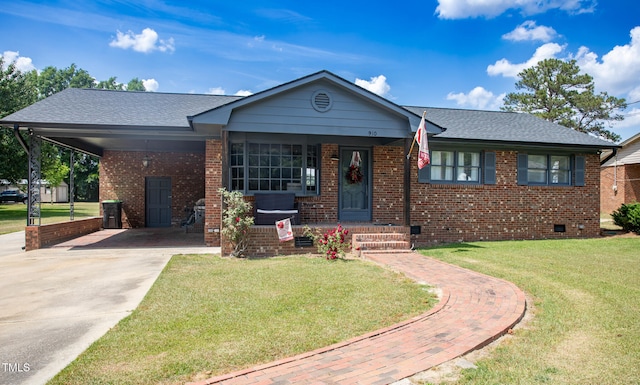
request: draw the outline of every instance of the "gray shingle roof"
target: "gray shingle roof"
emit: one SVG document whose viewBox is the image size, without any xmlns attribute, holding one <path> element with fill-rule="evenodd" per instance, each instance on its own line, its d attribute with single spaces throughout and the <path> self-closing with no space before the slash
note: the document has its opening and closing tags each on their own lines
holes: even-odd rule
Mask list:
<svg viewBox="0 0 640 385">
<path fill-rule="evenodd" d="M 11 122 L 29 123 L 33 126 L 58 124 L 83 126 L 90 125 L 155 127 L 188 127 L 188 117 L 241 98 L 234 96 L 224 96 L 193 94 L 179 94 L 148 92 L 135 92 L 68 88 L 24 109 L 5 117 L 2 121 Z"/>
<path fill-rule="evenodd" d="M 569 128 L 555 124 L 529 114 L 510 112 L 488 111 L 419 107 L 404 107 L 410 111 L 420 116 L 426 110 L 426 120 L 445 129 L 442 133 L 434 135 L 436 138 L 451 139 L 466 139 L 511 142 L 591 146 L 600 147 L 612 147 L 616 145 L 587 134 L 581 133 Z"/>
<path fill-rule="evenodd" d="M 196 115 L 227 104 L 242 98 L 237 96 L 224 96 L 193 94 L 181 94 L 146 92 L 133 92 L 70 88 L 4 118 L 0 121 L 5 124 L 17 123 L 32 127 L 78 126 L 91 127 L 106 126 L 164 128 L 186 128 L 190 125 L 187 117 Z M 528 114 L 504 112 L 422 107 L 403 107 L 409 111 L 421 117 L 423 111 L 427 111 L 426 119 L 445 130 L 434 138 L 450 139 L 492 141 L 517 143 L 589 146 L 603 148 L 611 148 L 616 146 L 611 143 L 544 120 Z"/>
</svg>

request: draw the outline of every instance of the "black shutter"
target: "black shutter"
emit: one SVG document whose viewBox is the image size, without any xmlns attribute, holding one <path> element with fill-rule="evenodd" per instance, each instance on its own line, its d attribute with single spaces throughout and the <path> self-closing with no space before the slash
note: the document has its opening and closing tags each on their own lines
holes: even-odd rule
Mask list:
<svg viewBox="0 0 640 385">
<path fill-rule="evenodd" d="M 496 184 L 496 152 L 484 152 L 484 184 Z"/>
<path fill-rule="evenodd" d="M 421 169 L 418 169 L 418 182 L 421 183 L 430 183 L 430 166 L 428 165 Z"/>
<path fill-rule="evenodd" d="M 517 154 L 517 183 L 520 185 L 528 185 L 528 154 Z"/>
<path fill-rule="evenodd" d="M 583 156 L 575 156 L 575 186 L 585 186 L 585 157 Z"/>
</svg>

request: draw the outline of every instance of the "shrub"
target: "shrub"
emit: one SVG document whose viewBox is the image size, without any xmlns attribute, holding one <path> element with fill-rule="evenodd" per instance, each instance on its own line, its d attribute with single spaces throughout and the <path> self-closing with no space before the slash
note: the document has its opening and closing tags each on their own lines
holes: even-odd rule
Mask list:
<svg viewBox="0 0 640 385">
<path fill-rule="evenodd" d="M 242 256 L 248 245 L 249 229 L 254 223 L 254 219 L 251 214 L 252 210 L 252 206 L 250 202 L 245 201 L 242 193 L 238 191 L 234 191 L 230 192 L 223 188 L 217 190 L 222 196 L 224 205 L 223 214 L 223 227 L 220 231 L 232 245 L 233 249 L 230 256 L 238 257 Z"/>
<path fill-rule="evenodd" d="M 622 204 L 620 208 L 611 214 L 615 224 L 623 228 L 623 230 L 633 232 L 640 234 L 640 203 L 636 202 L 634 203 L 626 204 Z"/>
<path fill-rule="evenodd" d="M 339 257 L 345 257 L 346 253 L 351 250 L 351 244 L 347 241 L 349 232 L 348 230 L 343 228 L 339 223 L 336 228 L 328 230 L 324 234 L 318 227 L 314 232 L 306 225 L 304 229 L 304 235 L 313 239 L 319 253 L 325 255 L 327 259 L 335 259 Z"/>
</svg>

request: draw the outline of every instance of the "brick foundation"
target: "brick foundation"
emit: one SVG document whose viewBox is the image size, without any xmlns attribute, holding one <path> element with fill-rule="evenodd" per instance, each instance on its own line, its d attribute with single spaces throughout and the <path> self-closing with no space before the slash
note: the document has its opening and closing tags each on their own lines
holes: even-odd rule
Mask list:
<svg viewBox="0 0 640 385">
<path fill-rule="evenodd" d="M 64 222 L 37 226 L 27 226 L 25 229 L 25 251 L 34 250 L 54 245 L 77 237 L 95 232 L 100 230 L 104 219 L 100 217 L 95 217 Z"/>
<path fill-rule="evenodd" d="M 277 233 L 275 223 L 274 226 L 253 226 L 250 230 L 250 245 L 245 254 L 252 257 L 264 257 L 282 255 L 302 254 L 309 253 L 317 253 L 317 249 L 315 246 L 309 247 L 296 247 L 294 241 L 280 242 Z M 409 229 L 404 226 L 379 226 L 367 224 L 349 223 L 343 223 L 342 227 L 350 232 L 350 234 L 395 233 L 405 234 L 408 238 Z M 336 227 L 336 224 L 310 224 L 309 227 L 314 231 L 319 228 L 324 232 Z M 304 226 L 292 226 L 294 237 L 300 237 L 304 236 Z M 222 255 L 226 256 L 230 255 L 231 249 L 230 245 L 223 242 L 222 251 Z"/>
</svg>

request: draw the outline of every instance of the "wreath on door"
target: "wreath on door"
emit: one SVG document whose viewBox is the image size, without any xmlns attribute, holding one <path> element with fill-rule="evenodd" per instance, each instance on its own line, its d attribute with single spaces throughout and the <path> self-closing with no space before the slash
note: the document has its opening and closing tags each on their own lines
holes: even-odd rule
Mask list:
<svg viewBox="0 0 640 385">
<path fill-rule="evenodd" d="M 360 166 L 361 160 L 360 153 L 357 151 L 353 151 L 351 160 L 349 168 L 345 176 L 348 183 L 352 184 L 356 184 L 361 183 L 363 178 L 363 174 Z"/>
</svg>

